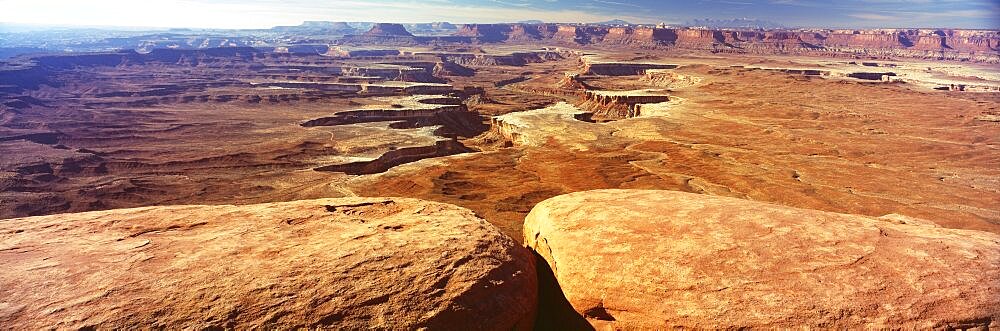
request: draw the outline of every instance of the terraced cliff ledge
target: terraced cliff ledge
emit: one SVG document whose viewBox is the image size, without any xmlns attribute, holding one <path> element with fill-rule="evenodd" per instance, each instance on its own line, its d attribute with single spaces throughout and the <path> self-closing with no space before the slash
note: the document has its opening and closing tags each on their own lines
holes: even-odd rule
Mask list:
<svg viewBox="0 0 1000 331">
<path fill-rule="evenodd" d="M 664 103 L 670 101 L 670 97 L 663 91 L 652 89 L 647 90 L 619 91 L 589 90 L 585 92 L 585 100 L 581 107 L 591 113 L 590 119 L 600 121 L 621 119 L 639 117 L 642 113 L 642 108 L 644 104 L 653 104 Z"/>
</svg>

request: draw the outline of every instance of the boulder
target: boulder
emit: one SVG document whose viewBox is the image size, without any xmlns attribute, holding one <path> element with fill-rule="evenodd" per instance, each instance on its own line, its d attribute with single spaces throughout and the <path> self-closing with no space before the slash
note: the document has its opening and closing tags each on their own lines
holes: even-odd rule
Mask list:
<svg viewBox="0 0 1000 331">
<path fill-rule="evenodd" d="M 1000 327 L 1000 235 L 985 232 L 941 228 L 931 222 L 897 215 L 878 218 L 801 209 L 738 199 L 668 191 L 626 190 L 599 190 L 562 195 L 540 202 L 528 215 L 524 225 L 525 243 L 547 262 L 570 305 L 596 327 L 621 329 L 810 327 L 848 329 L 887 328 L 920 329 L 935 328 Z"/>
<path fill-rule="evenodd" d="M 82 328 L 253 329 L 414 329 L 503 330 L 532 328 L 536 303 L 537 282 L 531 253 L 465 208 L 444 204 L 404 198 L 341 198 L 249 205 L 151 207 L 0 220 L 0 326 L 17 329 Z"/>
</svg>

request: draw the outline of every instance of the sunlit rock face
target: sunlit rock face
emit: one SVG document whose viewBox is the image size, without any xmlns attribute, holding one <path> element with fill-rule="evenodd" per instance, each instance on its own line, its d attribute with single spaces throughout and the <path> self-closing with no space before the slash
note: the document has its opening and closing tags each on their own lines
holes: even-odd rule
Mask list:
<svg viewBox="0 0 1000 331">
<path fill-rule="evenodd" d="M 25 328 L 110 328 L 123 327 L 212 328 L 307 328 L 362 329 L 369 328 L 511 330 L 528 330 L 533 323 L 536 295 L 534 259 L 524 248 L 466 209 L 445 204 L 402 198 L 341 198 L 239 206 L 181 206 L 141 208 L 11 219 L 0 223 L 0 255 L 6 270 L 0 277 L 0 324 Z"/>
<path fill-rule="evenodd" d="M 568 194 L 545 200 L 534 207 L 524 223 L 524 242 L 547 262 L 566 298 L 578 313 L 600 328 L 630 329 L 795 327 L 882 328 L 886 327 L 935 328 L 996 327 L 1000 311 L 1000 236 L 992 233 L 941 228 L 932 222 L 895 215 L 877 218 L 793 208 L 744 200 L 678 192 L 647 190 L 600 190 Z"/>
</svg>

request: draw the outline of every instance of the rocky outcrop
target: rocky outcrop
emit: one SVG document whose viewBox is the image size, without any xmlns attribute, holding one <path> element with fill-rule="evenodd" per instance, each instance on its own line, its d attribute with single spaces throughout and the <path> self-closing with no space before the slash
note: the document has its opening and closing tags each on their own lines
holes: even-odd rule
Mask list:
<svg viewBox="0 0 1000 331">
<path fill-rule="evenodd" d="M 455 25 L 448 22 L 433 22 L 429 23 L 410 23 L 404 25 L 408 30 L 416 34 L 423 34 L 438 35 L 452 33 L 454 32 L 459 28 Z"/>
<path fill-rule="evenodd" d="M 328 54 L 331 49 L 328 45 L 318 44 L 299 44 L 295 45 L 276 47 L 273 52 L 280 53 L 287 53 L 299 55 L 315 55 Z"/>
<path fill-rule="evenodd" d="M 532 328 L 536 297 L 536 279 L 532 255 L 466 208 L 406 198 L 342 198 L 237 206 L 176 206 L 127 209 L 13 219 L 0 222 L 0 258 L 4 263 L 4 272 L 0 274 L 0 325 L 16 329 L 167 328 L 174 329 L 287 329 L 291 328 L 370 329 L 417 329 L 524 330 Z"/>
<path fill-rule="evenodd" d="M 985 232 L 941 228 L 931 222 L 895 215 L 879 218 L 806 210 L 744 200 L 670 191 L 600 190 L 563 195 L 541 202 L 532 209 L 524 224 L 525 244 L 547 260 L 568 302 L 594 325 L 622 329 L 720 328 L 724 329 L 809 327 L 830 328 L 1000 328 L 1000 236 Z"/>
<path fill-rule="evenodd" d="M 559 41 L 569 43 L 585 43 L 585 38 L 583 29 L 579 29 L 575 26 L 562 25 L 558 25 L 555 32 L 551 38 L 555 41 Z"/>
<path fill-rule="evenodd" d="M 454 35 L 456 36 L 471 37 L 481 42 L 498 42 L 507 41 L 513 30 L 514 25 L 506 24 L 466 24 L 460 26 L 458 30 Z"/>
<path fill-rule="evenodd" d="M 641 105 L 667 102 L 671 99 L 667 94 L 654 90 L 616 91 L 587 90 L 585 93 L 584 103 L 580 105 L 580 108 L 591 113 L 590 120 L 613 120 L 637 117 L 641 115 Z"/>
<path fill-rule="evenodd" d="M 467 38 L 472 42 L 512 42 L 537 40 L 580 45 L 651 48 L 672 47 L 730 53 L 767 54 L 791 54 L 837 56 L 856 56 L 882 58 L 899 57 L 974 61 L 996 63 L 1000 62 L 1000 33 L 995 31 L 969 30 L 876 29 L 872 30 L 748 30 L 732 29 L 662 28 L 588 25 L 542 24 L 472 24 L 463 26 L 455 36 Z"/>
<path fill-rule="evenodd" d="M 364 82 L 373 77 L 354 77 L 364 79 L 356 79 L 363 82 L 310 82 L 292 81 L 272 82 L 254 83 L 249 85 L 253 86 L 291 88 L 305 88 L 331 92 L 356 93 L 368 95 L 394 95 L 405 94 L 409 95 L 428 94 L 446 94 L 453 91 L 453 87 L 447 84 L 439 83 L 406 82 L 402 81 Z M 343 81 L 351 81 L 356 80 L 348 77 Z"/>
<path fill-rule="evenodd" d="M 660 69 L 673 69 L 678 67 L 678 65 L 653 63 L 621 62 L 612 62 L 594 61 L 586 60 L 584 65 L 583 72 L 588 75 L 615 76 L 620 76 L 643 75 L 647 70 Z"/>
<path fill-rule="evenodd" d="M 432 74 L 436 77 L 456 76 L 465 77 L 470 77 L 475 75 L 476 71 L 473 69 L 448 61 L 440 61 L 442 62 L 437 62 L 432 70 Z"/>
<path fill-rule="evenodd" d="M 511 26 L 511 31 L 507 37 L 507 41 L 512 42 L 531 42 L 546 39 L 551 39 L 556 32 L 557 28 L 553 25 L 543 24 L 539 25 L 519 24 L 515 24 Z"/>
<path fill-rule="evenodd" d="M 347 35 L 337 41 L 340 44 L 350 44 L 356 47 L 366 47 L 375 44 L 385 45 L 404 46 L 415 45 L 437 41 L 443 38 L 449 42 L 469 42 L 468 38 L 457 37 L 453 38 L 441 37 L 417 37 L 408 31 L 402 24 L 386 23 L 375 23 L 371 29 L 360 35 Z"/>
<path fill-rule="evenodd" d="M 455 140 L 442 140 L 436 142 L 434 145 L 402 148 L 389 151 L 374 160 L 362 161 L 318 167 L 315 171 L 340 172 L 350 175 L 361 175 L 382 173 L 394 167 L 404 164 L 415 162 L 420 160 L 472 152 L 477 151 L 467 147 Z"/>
<path fill-rule="evenodd" d="M 772 71 L 779 72 L 792 75 L 811 76 L 834 76 L 834 73 L 828 70 L 812 69 L 786 68 L 751 68 L 751 70 L 759 70 Z M 740 65 L 735 67 L 741 67 Z"/>
<path fill-rule="evenodd" d="M 541 146 L 551 142 L 563 144 L 572 150 L 583 152 L 589 150 L 588 143 L 609 139 L 615 129 L 609 126 L 592 124 L 577 119 L 580 115 L 587 114 L 575 106 L 564 102 L 544 108 L 515 112 L 492 117 L 488 134 L 512 146 Z"/>
<path fill-rule="evenodd" d="M 896 56 L 903 57 L 975 61 L 995 63 L 1000 62 L 1000 47 L 996 47 L 1000 39 L 1000 34 L 995 31 L 957 30 L 906 30 L 888 29 L 886 30 L 838 30 L 818 32 L 818 50 L 828 54 L 849 54 L 883 58 Z"/>
<path fill-rule="evenodd" d="M 891 72 L 854 72 L 852 73 L 847 73 L 845 77 L 855 78 L 861 80 L 884 81 L 890 81 L 892 77 L 896 77 L 896 74 Z"/>
<path fill-rule="evenodd" d="M 377 23 L 368 31 L 363 34 L 363 36 L 368 37 L 414 37 L 410 32 L 408 32 L 404 26 L 400 24 L 388 23 Z"/>
<path fill-rule="evenodd" d="M 656 69 L 650 69 L 645 71 L 644 76 L 639 80 L 654 86 L 666 88 L 683 88 L 697 85 L 701 82 L 702 78 L 695 76 L 676 73 L 672 70 Z"/>
<path fill-rule="evenodd" d="M 405 102 L 398 102 L 395 107 L 380 109 L 376 108 L 351 110 L 338 112 L 331 116 L 319 118 L 307 121 L 300 125 L 306 127 L 346 125 L 351 124 L 391 121 L 395 122 L 402 121 L 415 122 L 414 126 L 437 125 L 441 124 L 436 118 L 445 113 L 468 113 L 467 109 L 460 99 L 450 97 L 429 95 L 408 96 Z"/>
<path fill-rule="evenodd" d="M 399 82 L 390 81 L 380 83 L 362 84 L 360 93 L 371 95 L 392 95 L 405 94 L 409 95 L 426 94 L 443 94 L 450 93 L 453 89 L 452 85 L 433 83 L 421 83 Z"/>
<path fill-rule="evenodd" d="M 350 66 L 346 66 L 342 68 L 342 75 L 353 77 L 372 77 L 384 80 L 413 82 L 436 83 L 444 82 L 433 75 L 436 62 L 394 62 L 392 63 L 382 63 L 366 65 Z"/>
<path fill-rule="evenodd" d="M 436 108 L 414 109 L 367 109 L 343 111 L 337 113 L 332 116 L 315 119 L 304 122 L 302 126 L 306 127 L 327 126 L 332 126 L 363 123 L 395 121 L 429 121 L 437 115 L 444 112 L 466 111 L 463 105 L 451 105 Z"/>
<path fill-rule="evenodd" d="M 509 66 L 522 66 L 531 63 L 540 63 L 548 61 L 563 59 L 564 55 L 559 51 L 539 50 L 541 51 L 515 52 L 508 54 L 491 54 L 469 53 L 415 53 L 415 55 L 434 55 L 439 57 L 442 61 L 456 64 L 462 66 L 496 66 L 500 65 Z"/>
<path fill-rule="evenodd" d="M 581 91 L 587 90 L 592 88 L 582 79 L 581 79 L 579 74 L 573 73 L 566 73 L 562 79 L 556 84 L 560 88 L 572 90 Z"/>
<path fill-rule="evenodd" d="M 698 49 L 712 49 L 716 47 L 724 45 L 726 42 L 725 37 L 722 31 L 699 29 L 681 29 L 676 31 L 677 37 L 675 44 L 682 47 Z"/>
<path fill-rule="evenodd" d="M 397 56 L 401 54 L 399 50 L 393 49 L 345 49 L 341 47 L 331 47 L 328 52 L 328 55 L 342 57 L 352 57 L 356 58 L 363 57 L 380 57 Z"/>
<path fill-rule="evenodd" d="M 510 42 L 529 42 L 552 39 L 557 33 L 559 28 L 555 25 L 551 24 L 518 24 L 466 24 L 461 26 L 454 36 L 468 37 L 477 42 L 487 43 Z M 573 37 L 569 37 L 568 41 L 573 42 Z"/>
<path fill-rule="evenodd" d="M 612 27 L 608 29 L 608 33 L 602 38 L 602 43 L 612 45 L 626 45 L 643 46 L 650 47 L 659 45 L 659 40 L 655 34 L 653 28 Z"/>
<path fill-rule="evenodd" d="M 934 88 L 937 90 L 953 91 L 966 92 L 1000 92 L 1000 86 L 981 85 L 967 84 L 950 84 L 946 86 L 941 86 Z"/>
<path fill-rule="evenodd" d="M 544 24 L 538 28 L 546 38 L 558 42 L 578 44 L 597 44 L 601 43 L 608 32 L 608 28 L 603 26 L 587 25 L 568 25 L 562 24 L 554 25 Z"/>
<path fill-rule="evenodd" d="M 330 116 L 313 119 L 302 123 L 302 127 L 335 126 L 364 123 L 385 122 L 390 122 L 389 127 L 395 129 L 406 129 L 424 127 L 437 126 L 433 133 L 438 136 L 449 138 L 466 137 L 473 137 L 489 129 L 477 113 L 469 111 L 461 99 L 453 97 L 428 95 L 416 95 L 397 100 L 391 107 L 350 110 L 338 112 Z M 430 152 L 419 152 L 424 155 Z M 455 154 L 451 153 L 438 156 Z"/>
</svg>

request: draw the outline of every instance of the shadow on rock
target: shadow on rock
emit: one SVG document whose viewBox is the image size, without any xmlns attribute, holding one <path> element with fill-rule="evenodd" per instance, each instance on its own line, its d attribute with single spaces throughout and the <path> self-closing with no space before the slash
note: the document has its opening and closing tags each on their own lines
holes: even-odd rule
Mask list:
<svg viewBox="0 0 1000 331">
<path fill-rule="evenodd" d="M 566 298 L 554 275 L 547 261 L 533 251 L 536 261 L 536 266 L 539 290 L 538 292 L 539 300 L 538 311 L 534 327 L 535 330 L 595 330 L 586 319 L 575 310 Z"/>
</svg>

